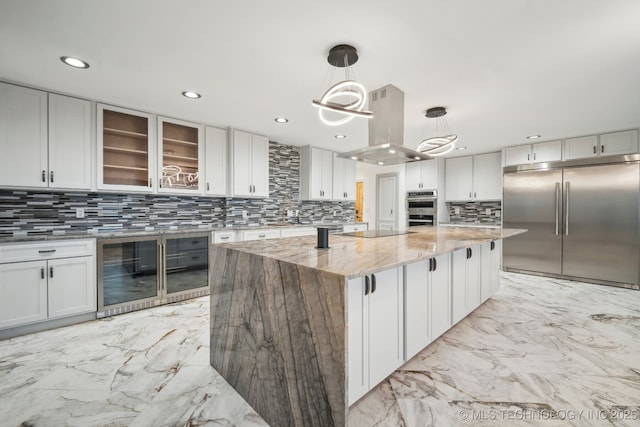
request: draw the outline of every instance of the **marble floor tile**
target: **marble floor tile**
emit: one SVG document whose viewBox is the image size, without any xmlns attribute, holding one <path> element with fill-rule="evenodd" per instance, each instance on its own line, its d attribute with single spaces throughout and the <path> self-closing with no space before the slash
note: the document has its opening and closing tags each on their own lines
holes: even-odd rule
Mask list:
<svg viewBox="0 0 640 427">
<path fill-rule="evenodd" d="M 503 272 L 500 291 L 351 407 L 348 419 L 351 427 L 388 426 L 418 427 L 471 425 L 478 426 L 640 426 L 640 292 L 631 290 Z M 267 426 L 262 419 L 209 364 L 209 298 L 202 298 L 0 341 L 0 427 L 31 426 Z"/>
</svg>

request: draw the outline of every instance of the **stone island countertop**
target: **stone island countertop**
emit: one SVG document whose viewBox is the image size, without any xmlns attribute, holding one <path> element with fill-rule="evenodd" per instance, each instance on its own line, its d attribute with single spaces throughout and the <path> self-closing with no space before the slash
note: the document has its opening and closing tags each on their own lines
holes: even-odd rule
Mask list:
<svg viewBox="0 0 640 427">
<path fill-rule="evenodd" d="M 240 395 L 273 427 L 307 426 L 312 427 L 343 427 L 348 425 L 350 364 L 353 376 L 364 369 L 357 356 L 349 355 L 349 348 L 364 348 L 350 342 L 364 336 L 364 321 L 370 322 L 364 306 L 376 305 L 380 311 L 373 317 L 389 325 L 403 325 L 400 307 L 404 302 L 401 276 L 404 270 L 401 266 L 488 242 L 500 240 L 526 231 L 509 229 L 454 227 L 412 227 L 409 234 L 367 238 L 336 234 L 329 236 L 329 249 L 316 249 L 317 236 L 219 244 L 211 247 L 210 265 L 211 301 L 211 330 L 210 363 Z M 440 290 L 444 286 L 444 307 L 450 307 L 455 296 L 451 278 L 437 285 Z M 380 295 L 389 296 L 388 289 L 396 289 L 388 300 L 394 308 L 386 312 L 387 304 L 380 305 Z M 379 283 L 376 290 L 376 275 L 397 278 Z M 371 288 L 362 285 L 364 275 L 371 276 Z M 451 326 L 453 309 L 447 310 L 447 328 Z M 488 269 L 498 269 L 498 263 L 487 263 Z M 402 342 L 399 335 L 388 346 Z M 426 310 L 428 299 L 422 302 Z"/>
<path fill-rule="evenodd" d="M 329 236 L 329 249 L 316 249 L 316 236 L 307 236 L 265 241 L 253 241 L 229 243 L 223 245 L 232 249 L 298 265 L 317 269 L 351 278 L 362 276 L 378 271 L 411 263 L 488 241 L 507 238 L 524 232 L 527 230 L 513 229 L 444 226 L 440 227 L 412 227 L 409 234 L 372 238 L 355 237 L 337 234 Z"/>
</svg>

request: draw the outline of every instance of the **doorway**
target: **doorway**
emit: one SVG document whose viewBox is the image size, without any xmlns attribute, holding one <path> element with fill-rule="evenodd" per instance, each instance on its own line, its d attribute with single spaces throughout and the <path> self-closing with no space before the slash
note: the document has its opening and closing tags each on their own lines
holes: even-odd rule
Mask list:
<svg viewBox="0 0 640 427">
<path fill-rule="evenodd" d="M 376 175 L 377 189 L 377 216 L 377 229 L 382 230 L 393 230 L 398 228 L 398 173 L 391 173 L 389 174 L 382 174 Z"/>
<path fill-rule="evenodd" d="M 355 223 L 363 223 L 363 181 L 356 181 L 356 189 L 355 212 Z"/>
</svg>

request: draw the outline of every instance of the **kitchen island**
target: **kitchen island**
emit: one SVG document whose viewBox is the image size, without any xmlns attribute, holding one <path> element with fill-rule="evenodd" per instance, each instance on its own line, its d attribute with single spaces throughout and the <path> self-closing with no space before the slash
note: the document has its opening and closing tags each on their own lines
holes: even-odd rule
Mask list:
<svg viewBox="0 0 640 427">
<path fill-rule="evenodd" d="M 450 327 L 476 308 L 495 291 L 499 266 L 499 244 L 501 240 L 521 233 L 526 230 L 505 229 L 441 227 L 414 227 L 409 234 L 375 238 L 331 235 L 328 249 L 315 249 L 316 236 L 214 245 L 211 254 L 211 364 L 271 426 L 345 426 L 349 406 Z"/>
</svg>

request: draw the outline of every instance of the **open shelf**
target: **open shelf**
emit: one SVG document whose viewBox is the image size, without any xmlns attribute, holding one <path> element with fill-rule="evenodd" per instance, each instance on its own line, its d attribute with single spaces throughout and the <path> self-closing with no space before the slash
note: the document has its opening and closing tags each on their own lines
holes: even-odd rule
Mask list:
<svg viewBox="0 0 640 427">
<path fill-rule="evenodd" d="M 126 148 L 107 146 L 105 144 L 104 149 L 106 151 L 135 154 L 146 155 L 149 153 L 145 150 L 142 150 Z"/>
<path fill-rule="evenodd" d="M 169 159 L 175 159 L 189 161 L 196 162 L 195 165 L 196 170 L 197 168 L 197 163 L 198 159 L 193 157 L 183 156 L 171 154 L 164 153 L 162 158 Z M 195 166 L 192 163 L 191 166 Z"/>
<path fill-rule="evenodd" d="M 125 170 L 136 171 L 143 171 L 147 172 L 148 170 L 147 168 L 130 166 L 118 165 L 104 164 L 104 168 L 115 169 Z"/>
<path fill-rule="evenodd" d="M 120 136 L 132 137 L 136 138 L 147 139 L 148 135 L 144 133 L 135 132 L 121 129 L 119 129 L 104 127 L 103 129 L 105 134 Z"/>
<path fill-rule="evenodd" d="M 198 146 L 198 142 L 188 141 L 184 140 L 180 140 L 171 138 L 164 137 L 163 140 L 163 142 L 167 142 L 185 145 L 189 145 L 197 147 Z"/>
</svg>

